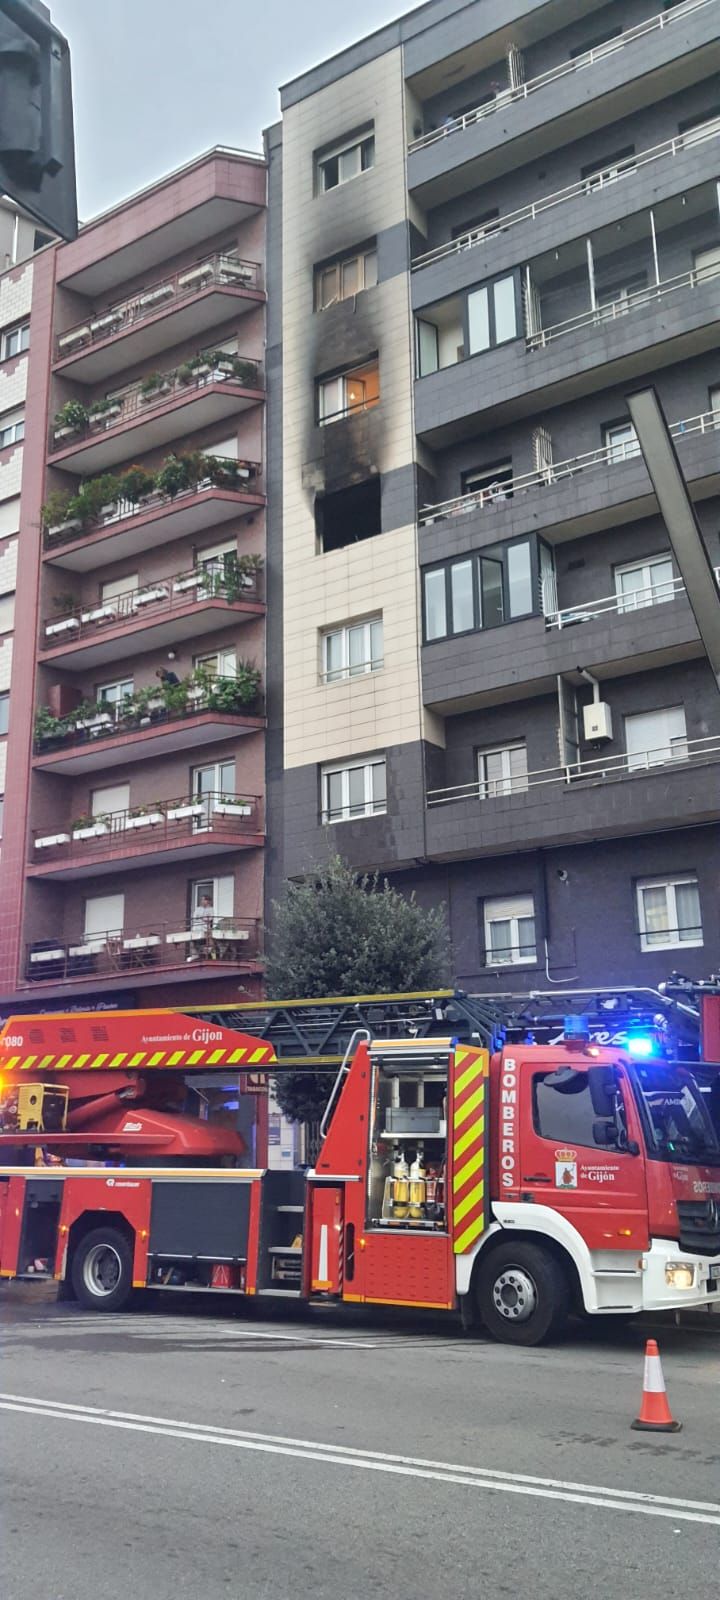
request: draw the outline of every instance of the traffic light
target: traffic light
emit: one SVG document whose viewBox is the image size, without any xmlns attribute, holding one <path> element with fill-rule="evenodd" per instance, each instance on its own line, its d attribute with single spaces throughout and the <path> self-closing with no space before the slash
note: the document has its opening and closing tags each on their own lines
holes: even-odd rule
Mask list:
<svg viewBox="0 0 720 1600">
<path fill-rule="evenodd" d="M 77 218 L 70 57 L 67 41 L 52 25 L 48 9 L 37 0 L 0 0 L 0 192 L 9 195 L 44 227 L 68 241 L 77 236 Z"/>
</svg>

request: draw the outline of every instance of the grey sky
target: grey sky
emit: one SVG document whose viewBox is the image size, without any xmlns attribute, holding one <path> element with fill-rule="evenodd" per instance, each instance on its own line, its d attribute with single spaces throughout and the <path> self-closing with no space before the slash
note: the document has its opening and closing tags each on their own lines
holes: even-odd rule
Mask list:
<svg viewBox="0 0 720 1600">
<path fill-rule="evenodd" d="M 258 150 L 261 129 L 278 117 L 277 86 L 413 6 L 394 0 L 365 0 L 356 13 L 332 0 L 220 0 L 49 0 L 53 21 L 69 39 L 73 66 L 79 209 L 84 220 L 215 143 Z"/>
</svg>

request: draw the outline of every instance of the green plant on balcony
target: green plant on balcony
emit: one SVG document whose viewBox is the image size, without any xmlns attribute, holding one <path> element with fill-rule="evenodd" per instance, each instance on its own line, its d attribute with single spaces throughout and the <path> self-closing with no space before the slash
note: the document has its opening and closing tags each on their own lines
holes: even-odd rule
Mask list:
<svg viewBox="0 0 720 1600">
<path fill-rule="evenodd" d="M 39 748 L 56 738 L 65 732 L 64 719 L 58 718 L 46 705 L 41 705 L 36 708 L 34 723 L 34 736 L 36 744 Z"/>
<path fill-rule="evenodd" d="M 258 386 L 258 364 L 254 361 L 245 358 L 235 357 L 233 361 L 233 376 L 243 387 L 254 388 Z"/>
<path fill-rule="evenodd" d="M 156 487 L 156 479 L 155 475 L 137 464 L 133 464 L 120 473 L 118 479 L 119 498 L 135 505 L 142 499 L 152 494 Z"/>
<path fill-rule="evenodd" d="M 169 390 L 172 386 L 177 375 L 175 369 L 162 372 L 155 371 L 145 375 L 140 384 L 140 393 L 142 398 L 146 399 L 158 393 Z"/>
<path fill-rule="evenodd" d="M 77 611 L 79 602 L 77 598 L 74 594 L 67 592 L 62 592 L 53 597 L 53 605 L 56 611 L 60 615 L 65 615 Z"/>
<path fill-rule="evenodd" d="M 221 712 L 231 712 L 252 704 L 257 698 L 260 688 L 261 676 L 259 670 L 254 664 L 238 660 L 235 676 L 231 678 L 217 678 L 211 679 L 207 697 L 209 709 Z"/>
<path fill-rule="evenodd" d="M 43 527 L 46 531 L 64 527 L 68 521 L 75 520 L 73 513 L 75 497 L 65 490 L 52 490 L 41 509 L 41 518 Z"/>
<path fill-rule="evenodd" d="M 86 427 L 89 419 L 89 413 L 87 407 L 79 400 L 73 399 L 66 402 L 55 415 L 54 426 L 56 432 L 68 431 L 76 434 Z"/>
<path fill-rule="evenodd" d="M 97 519 L 105 507 L 115 504 L 119 497 L 119 477 L 112 473 L 106 473 L 94 478 L 83 480 L 72 502 L 72 507 L 84 525 Z"/>
<path fill-rule="evenodd" d="M 91 402 L 88 409 L 89 420 L 94 420 L 105 415 L 110 412 L 120 411 L 122 403 L 118 396 L 111 396 L 107 395 Z"/>
<path fill-rule="evenodd" d="M 173 453 L 168 456 L 155 477 L 155 487 L 161 493 L 173 498 L 179 493 L 195 487 L 201 476 L 197 466 L 196 457 L 200 456 L 199 452 L 179 456 Z"/>
<path fill-rule="evenodd" d="M 213 486 L 231 489 L 237 488 L 241 482 L 239 474 L 239 463 L 231 459 L 218 456 L 208 455 L 204 457 L 206 475 Z"/>
</svg>

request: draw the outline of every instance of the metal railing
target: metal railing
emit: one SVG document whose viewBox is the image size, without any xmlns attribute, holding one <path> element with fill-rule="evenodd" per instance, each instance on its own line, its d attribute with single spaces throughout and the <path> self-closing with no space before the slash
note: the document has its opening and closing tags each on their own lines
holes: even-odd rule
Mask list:
<svg viewBox="0 0 720 1600">
<path fill-rule="evenodd" d="M 212 458 L 221 464 L 221 472 L 211 471 L 207 477 L 173 494 L 155 490 L 136 501 L 122 498 L 107 504 L 98 514 L 85 520 L 70 515 L 66 521 L 56 526 L 44 527 L 43 542 L 45 550 L 57 548 L 89 536 L 100 529 L 131 519 L 144 517 L 156 510 L 168 505 L 183 504 L 196 495 L 211 489 L 243 495 L 261 493 L 258 486 L 262 470 L 259 462 L 217 457 Z M 122 479 L 122 468 L 117 475 Z M 228 481 L 222 481 L 225 474 Z"/>
<path fill-rule="evenodd" d="M 230 384 L 240 388 L 260 389 L 262 382 L 260 362 L 237 357 L 237 367 L 247 369 L 243 372 L 231 370 L 235 358 L 229 356 L 226 367 L 219 363 L 215 366 L 197 367 L 183 377 L 177 370 L 158 375 L 158 383 L 152 389 L 147 389 L 147 380 L 129 386 L 116 395 L 106 397 L 96 411 L 89 404 L 87 421 L 79 426 L 55 425 L 50 430 L 50 449 L 69 448 L 80 441 L 101 436 L 107 431 L 143 418 L 178 396 L 186 398 L 212 388 L 218 384 Z"/>
<path fill-rule="evenodd" d="M 103 745 L 104 741 L 124 735 L 184 722 L 210 712 L 219 716 L 260 717 L 265 713 L 260 690 L 253 699 L 244 699 L 239 690 L 234 697 L 231 688 L 239 682 L 235 677 L 216 675 L 205 684 L 190 685 L 182 704 L 167 703 L 161 688 L 137 696 L 131 695 L 117 704 L 101 703 L 84 711 L 80 708 L 65 718 L 59 719 L 56 727 L 50 726 L 36 732 L 35 753 L 40 756 L 56 751 L 80 746 Z"/>
<path fill-rule="evenodd" d="M 609 166 L 562 189 L 495 218 L 417 257 L 412 264 L 412 270 L 417 271 L 447 257 L 464 251 L 522 222 L 533 221 L 547 212 L 573 199 L 601 191 L 616 184 L 636 170 L 666 156 L 674 156 L 692 146 L 717 138 L 720 134 L 720 117 L 714 117 L 698 127 L 673 137 L 632 157 L 620 169 L 617 163 Z"/>
<path fill-rule="evenodd" d="M 204 603 L 216 599 L 235 605 L 259 600 L 259 574 L 227 575 L 222 561 L 148 582 L 106 600 L 99 600 L 63 613 L 43 622 L 43 634 L 46 648 L 92 638 L 109 628 L 141 622 L 148 617 L 157 620 L 193 603 Z"/>
<path fill-rule="evenodd" d="M 559 81 L 591 66 L 631 44 L 667 27 L 672 23 L 712 4 L 715 0 L 682 0 L 670 10 L 662 12 L 626 30 L 618 36 L 552 68 L 534 78 L 501 91 L 491 100 L 416 138 L 408 146 L 409 153 L 422 149 L 469 127 Z"/>
<path fill-rule="evenodd" d="M 575 624 L 595 620 L 609 614 L 627 615 L 660 604 L 669 602 L 685 593 L 685 584 L 680 576 L 657 583 L 653 582 L 636 590 L 625 593 L 619 592 L 595 601 L 581 602 L 569 607 L 545 610 L 545 623 L 548 628 L 562 629 Z M 720 566 L 713 568 L 714 579 L 720 589 Z"/>
<path fill-rule="evenodd" d="M 56 360 L 73 356 L 101 341 L 125 331 L 149 317 L 210 288 L 261 290 L 262 274 L 260 263 L 243 260 L 232 251 L 201 257 L 198 261 L 187 265 L 115 303 L 58 335 L 55 346 Z"/>
<path fill-rule="evenodd" d="M 604 466 L 613 466 L 642 456 L 637 441 L 630 440 L 625 443 L 610 443 L 597 449 L 562 461 L 549 463 L 528 473 L 518 475 L 499 485 L 497 489 L 491 486 L 480 491 L 469 491 L 453 498 L 424 507 L 419 516 L 419 525 L 428 526 L 447 518 L 489 508 L 498 509 L 512 499 L 529 491 L 550 486 L 575 477 L 578 473 Z M 717 431 L 720 426 L 720 410 L 711 410 L 671 424 L 670 431 L 673 438 L 679 441 L 686 437 Z"/>
<path fill-rule="evenodd" d="M 585 782 L 602 783 L 642 773 L 683 766 L 691 762 L 713 761 L 720 758 L 720 734 L 691 740 L 682 737 L 671 750 L 669 743 L 644 752 L 623 753 L 581 760 L 561 766 L 535 770 L 506 780 L 506 787 L 502 792 L 488 797 L 486 779 L 449 788 L 427 791 L 427 807 L 468 800 L 475 801 L 509 797 L 527 793 L 532 789 L 553 785 L 575 786 Z"/>
<path fill-rule="evenodd" d="M 207 962 L 222 962 L 234 966 L 257 960 L 261 951 L 261 923 L 259 919 L 216 916 L 211 909 L 206 913 L 199 909 L 190 919 L 175 922 L 137 926 L 131 923 L 123 928 L 77 935 L 75 939 L 67 943 L 50 939 L 34 942 L 26 947 L 26 982 L 36 982 L 95 977 L 99 975 Z"/>
<path fill-rule="evenodd" d="M 588 326 L 596 326 L 615 321 L 676 291 L 688 288 L 696 288 L 699 284 L 713 280 L 720 275 L 720 262 L 698 268 L 694 267 L 673 277 L 624 294 L 620 297 L 603 305 L 598 305 L 561 322 L 526 334 L 526 347 L 530 351 L 545 347 L 559 338 Z"/>
<path fill-rule="evenodd" d="M 192 794 L 86 817 L 77 818 L 66 827 L 52 832 L 40 829 L 33 830 L 33 863 L 38 864 L 86 854 L 116 857 L 141 846 L 153 851 L 180 840 L 196 838 L 225 839 L 261 832 L 261 803 L 258 797 L 213 790 L 202 795 Z"/>
</svg>

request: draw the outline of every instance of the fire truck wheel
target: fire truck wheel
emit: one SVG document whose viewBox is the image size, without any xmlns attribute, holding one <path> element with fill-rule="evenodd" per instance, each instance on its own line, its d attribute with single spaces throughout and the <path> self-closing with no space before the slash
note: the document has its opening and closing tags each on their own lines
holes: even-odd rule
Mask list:
<svg viewBox="0 0 720 1600">
<path fill-rule="evenodd" d="M 558 1331 L 566 1320 L 570 1299 L 570 1289 L 567 1276 L 559 1262 L 542 1248 L 530 1243 L 504 1244 L 492 1252 L 480 1267 L 476 1291 L 478 1309 L 486 1330 L 498 1341 L 528 1346 L 536 1345 Z"/>
<path fill-rule="evenodd" d="M 132 1249 L 125 1235 L 117 1229 L 109 1227 L 95 1229 L 82 1238 L 74 1253 L 72 1268 L 72 1281 L 77 1301 L 91 1310 L 114 1311 L 124 1305 L 132 1289 Z"/>
</svg>

